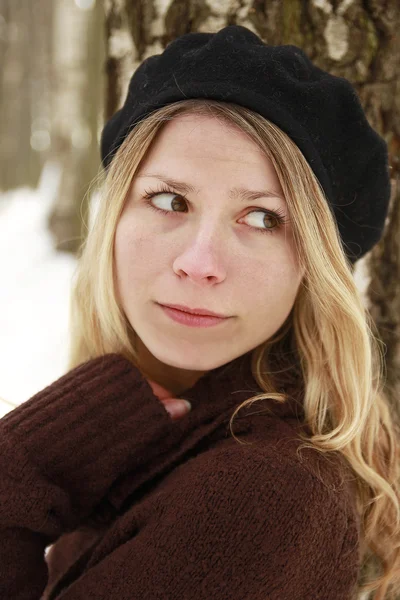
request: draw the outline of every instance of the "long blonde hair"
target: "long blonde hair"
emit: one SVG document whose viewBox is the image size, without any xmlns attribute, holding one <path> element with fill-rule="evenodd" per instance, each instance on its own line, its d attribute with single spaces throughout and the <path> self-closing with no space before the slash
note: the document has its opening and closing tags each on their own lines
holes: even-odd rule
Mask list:
<svg viewBox="0 0 400 600">
<path fill-rule="evenodd" d="M 390 414 L 383 387 L 385 365 L 378 337 L 371 316 L 363 304 L 352 274 L 352 266 L 344 252 L 337 227 L 320 184 L 299 149 L 281 129 L 258 114 L 238 105 L 202 99 L 190 99 L 170 104 L 152 113 L 135 126 L 118 150 L 103 178 L 97 214 L 80 251 L 70 301 L 70 343 L 69 370 L 90 359 L 111 352 L 121 353 L 137 365 L 134 333 L 121 308 L 116 288 L 113 250 L 116 227 L 132 180 L 152 142 L 165 123 L 182 113 L 207 114 L 223 120 L 247 133 L 272 161 L 287 201 L 300 265 L 306 269 L 291 314 L 277 333 L 252 351 L 252 373 L 263 393 L 248 399 L 235 409 L 230 422 L 232 436 L 232 422 L 237 412 L 245 405 L 266 397 L 282 403 L 287 397 L 277 389 L 285 376 L 301 389 L 306 423 L 313 435 L 300 434 L 305 446 L 322 453 L 339 452 L 350 465 L 357 484 L 357 504 L 362 526 L 360 592 L 376 590 L 375 600 L 394 598 L 391 594 L 400 581 L 400 434 L 398 426 Z M 369 574 L 369 583 L 361 580 Z"/>
</svg>

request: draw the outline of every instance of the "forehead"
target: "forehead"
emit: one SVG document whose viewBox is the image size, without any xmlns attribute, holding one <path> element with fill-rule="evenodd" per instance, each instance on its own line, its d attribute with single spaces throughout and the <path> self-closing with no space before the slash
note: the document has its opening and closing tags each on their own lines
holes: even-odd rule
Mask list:
<svg viewBox="0 0 400 600">
<path fill-rule="evenodd" d="M 233 154 L 238 152 L 244 155 L 245 153 L 262 156 L 264 155 L 262 151 L 254 141 L 243 131 L 238 127 L 231 123 L 224 121 L 213 116 L 185 114 L 183 115 L 178 115 L 164 125 L 159 132 L 153 145 L 163 149 L 165 145 L 173 144 L 183 149 L 189 147 L 193 149 L 206 147 L 208 151 L 217 154 L 222 151 L 226 153 L 227 149 Z"/>
<path fill-rule="evenodd" d="M 180 179 L 183 173 L 192 180 L 187 183 L 201 184 L 215 182 L 234 177 L 238 185 L 248 185 L 252 182 L 257 188 L 272 183 L 277 191 L 281 191 L 278 177 L 271 161 L 257 144 L 244 132 L 237 127 L 211 116 L 193 115 L 180 115 L 165 124 L 151 145 L 136 175 L 139 176 L 146 172 L 168 173 L 172 178 Z"/>
</svg>

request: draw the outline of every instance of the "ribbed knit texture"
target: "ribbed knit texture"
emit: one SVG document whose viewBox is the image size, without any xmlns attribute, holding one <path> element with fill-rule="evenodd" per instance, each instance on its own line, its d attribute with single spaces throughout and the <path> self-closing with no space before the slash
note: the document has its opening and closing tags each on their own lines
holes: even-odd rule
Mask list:
<svg viewBox="0 0 400 600">
<path fill-rule="evenodd" d="M 358 524 L 352 487 L 346 482 L 344 462 L 331 456 L 328 461 L 313 451 L 305 451 L 302 463 L 296 454 L 299 405 L 295 399 L 281 407 L 267 400 L 239 413 L 233 431 L 246 446 L 231 439 L 228 424 L 233 407 L 260 391 L 250 374 L 248 360 L 237 360 L 202 377 L 192 389 L 181 395 L 192 401 L 192 412 L 174 422 L 139 371 L 124 357 L 112 353 L 75 368 L 0 420 L 0 598 L 23 600 L 144 600 L 211 600 L 304 600 L 353 600 L 359 565 Z M 269 406 L 275 414 L 263 412 L 262 407 Z M 44 549 L 52 545 L 46 557 Z"/>
</svg>

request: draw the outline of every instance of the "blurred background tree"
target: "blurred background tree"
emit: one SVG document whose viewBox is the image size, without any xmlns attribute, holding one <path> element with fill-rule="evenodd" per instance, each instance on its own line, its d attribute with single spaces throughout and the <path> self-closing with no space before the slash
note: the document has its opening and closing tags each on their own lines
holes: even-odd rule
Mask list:
<svg viewBox="0 0 400 600">
<path fill-rule="evenodd" d="M 88 208 L 88 184 L 95 176 L 99 168 L 98 137 L 103 120 L 104 88 L 103 70 L 104 58 L 104 15 L 101 2 L 92 0 L 53 0 L 54 4 L 52 59 L 52 138 L 53 152 L 62 166 L 57 200 L 49 217 L 49 227 L 53 234 L 58 249 L 75 252 L 78 248 L 85 232 L 82 226 L 87 220 Z"/>
<path fill-rule="evenodd" d="M 76 253 L 85 232 L 82 221 L 86 219 L 88 185 L 97 173 L 100 163 L 98 151 L 98 134 L 103 122 L 104 88 L 104 10 L 99 0 L 0 0 L 0 189 L 4 192 L 23 186 L 36 187 L 44 164 L 50 160 L 56 162 L 60 171 L 56 200 L 49 216 L 49 225 L 56 249 Z"/>
<path fill-rule="evenodd" d="M 5 191 L 22 186 L 36 187 L 43 164 L 43 158 L 40 152 L 49 148 L 50 142 L 50 80 L 51 48 L 50 39 L 53 5 L 50 0 L 37 0 L 36 4 L 22 0 L 0 0 L 0 188 Z"/>
</svg>

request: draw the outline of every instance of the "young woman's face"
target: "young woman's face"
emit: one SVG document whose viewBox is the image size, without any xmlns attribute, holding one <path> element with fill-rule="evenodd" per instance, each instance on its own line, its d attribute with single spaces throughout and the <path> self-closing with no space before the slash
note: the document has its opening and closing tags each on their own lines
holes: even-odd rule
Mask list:
<svg viewBox="0 0 400 600">
<path fill-rule="evenodd" d="M 134 179 L 116 231 L 115 258 L 118 291 L 126 316 L 137 335 L 143 373 L 178 394 L 192 385 L 207 371 L 225 364 L 260 345 L 278 330 L 291 311 L 302 276 L 295 255 L 291 223 L 279 224 L 279 215 L 287 222 L 289 216 L 281 187 L 272 163 L 243 132 L 210 116 L 181 115 L 168 122 L 153 144 Z M 193 327 L 174 321 L 159 304 L 182 304 L 190 308 L 202 308 L 230 317 L 211 327 Z M 166 180 L 174 180 L 191 189 L 184 191 Z M 145 197 L 146 193 L 159 191 L 166 189 L 148 201 Z M 259 197 L 243 197 L 245 191 L 260 192 Z"/>
</svg>

